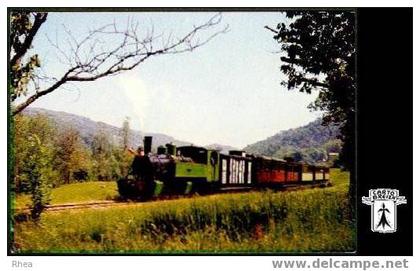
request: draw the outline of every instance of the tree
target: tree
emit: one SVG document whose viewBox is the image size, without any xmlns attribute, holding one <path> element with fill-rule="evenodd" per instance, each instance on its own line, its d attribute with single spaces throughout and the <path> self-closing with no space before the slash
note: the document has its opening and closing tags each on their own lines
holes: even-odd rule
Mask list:
<svg viewBox="0 0 420 271">
<path fill-rule="evenodd" d="M 352 172 L 352 184 L 354 183 L 355 145 L 355 90 L 356 86 L 355 75 L 355 13 L 348 11 L 287 11 L 286 16 L 292 21 L 288 24 L 279 23 L 275 29 L 267 26 L 265 27 L 275 33 L 274 38 L 281 46 L 282 56 L 280 57 L 282 64 L 280 69 L 288 78 L 283 83 L 289 90 L 297 88 L 300 92 L 311 93 L 316 90 L 319 94 L 316 100 L 309 107 L 315 110 L 321 110 L 325 112 L 323 118 L 324 124 L 332 123 L 340 125 L 340 138 L 343 142 L 342 150 L 340 156 L 342 164 Z M 350 185 L 351 195 L 353 195 L 353 185 Z"/>
<path fill-rule="evenodd" d="M 25 166 L 23 173 L 29 182 L 32 202 L 31 209 L 31 216 L 35 221 L 38 220 L 42 212 L 50 201 L 51 183 L 52 177 L 54 174 L 52 167 L 51 150 L 44 146 L 39 137 L 35 133 L 28 138 L 28 154 L 25 158 Z"/>
<path fill-rule="evenodd" d="M 47 18 L 47 13 L 14 12 L 12 12 L 10 16 L 10 32 L 9 41 L 10 41 L 8 50 L 11 57 L 9 65 L 10 71 L 10 77 L 11 99 L 13 101 L 19 97 L 28 93 L 28 85 L 30 81 L 34 82 L 36 68 L 40 67 L 40 61 L 37 54 L 27 56 L 29 50 L 30 50 L 32 42 L 38 31 Z M 26 55 L 27 59 L 24 59 Z"/>
<path fill-rule="evenodd" d="M 120 176 L 118 177 L 123 177 L 127 175 L 129 170 L 130 165 L 132 161 L 132 155 L 126 150 L 130 148 L 130 138 L 131 134 L 130 125 L 130 118 L 128 117 L 127 116 L 123 123 L 122 130 L 122 148 L 120 149 L 116 148 L 113 152 L 114 157 L 115 157 L 119 164 L 119 172 Z"/>
<path fill-rule="evenodd" d="M 124 150 L 130 147 L 129 145 L 130 143 L 130 122 L 129 124 L 130 118 L 128 117 L 127 116 L 123 123 L 122 130 L 122 138 L 123 148 Z"/>
<path fill-rule="evenodd" d="M 71 175 L 71 182 L 75 182 L 74 181 L 78 182 L 87 181 L 92 178 L 92 168 L 91 153 L 88 148 L 83 145 L 79 137 L 79 140 L 74 151 L 70 157 L 70 162 L 69 160 Z"/>
<path fill-rule="evenodd" d="M 92 144 L 92 148 L 93 168 L 94 176 L 100 181 L 108 181 L 121 175 L 119 172 L 119 166 L 113 152 L 113 146 L 110 140 L 108 134 L 104 130 L 100 129 L 94 136 Z"/>
<path fill-rule="evenodd" d="M 204 45 L 218 35 L 227 31 L 228 26 L 217 30 L 213 30 L 221 21 L 221 14 L 217 14 L 202 24 L 192 27 L 191 31 L 177 38 L 171 35 L 166 37 L 162 34 L 155 34 L 153 25 L 145 36 L 141 36 L 138 23 L 130 20 L 125 28 L 121 29 L 115 22 L 90 31 L 85 37 L 79 38 L 74 36 L 70 30 L 65 29 L 69 49 L 64 49 L 60 43 L 50 41 L 51 45 L 59 52 L 60 57 L 59 61 L 65 66 L 65 70 L 61 76 L 57 78 L 50 76 L 37 74 L 41 63 L 40 58 L 37 54 L 29 55 L 34 37 L 37 35 L 38 31 L 47 19 L 48 13 L 32 12 L 11 12 L 10 17 L 10 43 L 8 48 L 10 56 L 10 64 L 9 69 L 11 81 L 10 85 L 11 101 L 15 103 L 18 96 L 23 100 L 18 104 L 14 104 L 11 114 L 16 115 L 39 98 L 52 92 L 71 82 L 79 82 L 94 81 L 101 78 L 116 75 L 134 69 L 148 59 L 154 56 L 190 52 Z M 208 33 L 203 37 L 200 33 Z M 41 88 L 40 81 L 44 82 Z"/>
<path fill-rule="evenodd" d="M 50 161 L 54 160 L 55 152 L 56 150 L 54 144 L 57 134 L 56 128 L 48 118 L 42 115 L 29 116 L 19 115 L 14 118 L 14 127 L 15 127 L 13 139 L 14 147 L 14 174 L 13 178 L 14 182 L 14 188 L 16 192 L 31 193 L 31 185 L 30 180 L 25 172 L 30 172 L 28 161 L 32 163 L 28 158 L 31 154 L 30 150 L 34 148 L 33 135 L 41 142 L 43 148 L 49 149 L 45 153 L 51 156 L 44 158 Z M 58 176 L 54 173 L 54 177 L 50 176 L 49 178 L 51 182 L 55 182 Z M 32 141 L 28 140 L 32 137 Z"/>
<path fill-rule="evenodd" d="M 342 144 L 341 140 L 337 139 L 334 139 L 329 141 L 323 145 L 323 148 L 326 150 L 327 154 L 332 152 L 335 153 L 339 153 L 341 152 Z"/>
<path fill-rule="evenodd" d="M 128 173 L 132 162 L 133 158 L 132 154 L 126 150 L 125 149 L 123 150 L 119 148 L 114 148 L 113 153 L 113 155 L 116 161 L 117 161 L 118 171 L 116 169 L 114 173 L 117 173 L 115 177 L 117 178 L 121 178 L 127 176 Z"/>
<path fill-rule="evenodd" d="M 90 170 L 90 155 L 82 143 L 80 136 L 78 131 L 71 127 L 69 127 L 63 131 L 58 135 L 57 146 L 57 152 L 55 162 L 57 168 L 60 174 L 61 183 L 68 184 L 72 182 L 75 176 L 74 174 L 76 173 L 76 177 L 82 175 L 82 171 L 88 173 Z"/>
</svg>

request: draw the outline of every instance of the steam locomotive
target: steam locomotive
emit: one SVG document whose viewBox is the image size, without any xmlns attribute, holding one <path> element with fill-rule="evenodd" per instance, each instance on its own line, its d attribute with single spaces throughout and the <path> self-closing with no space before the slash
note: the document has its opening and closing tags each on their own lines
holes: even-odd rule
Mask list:
<svg viewBox="0 0 420 271">
<path fill-rule="evenodd" d="M 144 141 L 144 156 L 140 157 L 142 164 L 141 172 L 135 176 L 131 174 L 122 179 L 118 180 L 118 190 L 122 198 L 129 198 L 146 199 L 164 194 L 176 194 L 207 193 L 225 190 L 262 188 L 280 188 L 292 185 L 295 186 L 307 184 L 325 184 L 329 182 L 329 167 L 312 166 L 294 162 L 290 160 L 285 160 L 252 155 L 242 151 L 231 151 L 227 154 L 223 154 L 216 150 L 195 146 L 185 146 L 177 147 L 171 143 L 164 146 L 159 146 L 156 153 L 151 153 L 152 137 L 145 136 Z"/>
</svg>

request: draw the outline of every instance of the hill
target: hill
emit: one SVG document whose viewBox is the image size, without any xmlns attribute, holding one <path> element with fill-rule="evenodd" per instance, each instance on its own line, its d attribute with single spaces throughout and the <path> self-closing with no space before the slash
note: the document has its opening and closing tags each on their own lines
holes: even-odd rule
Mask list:
<svg viewBox="0 0 420 271">
<path fill-rule="evenodd" d="M 247 146 L 243 150 L 250 153 L 281 158 L 285 156 L 290 156 L 299 161 L 304 161 L 311 164 L 320 163 L 327 159 L 327 152 L 339 152 L 341 147 L 341 141 L 336 139 L 339 132 L 338 126 L 323 126 L 320 118 L 308 124 L 298 128 L 282 131 L 266 139 Z M 38 108 L 27 108 L 22 112 L 26 115 L 32 116 L 38 114 L 44 115 L 51 119 L 59 130 L 71 127 L 77 130 L 86 146 L 91 146 L 94 136 L 100 131 L 108 135 L 109 139 L 115 144 L 119 144 L 122 140 L 122 128 L 89 119 L 89 118 L 69 113 Z M 171 142 L 177 145 L 190 145 L 191 143 L 175 139 L 174 137 L 160 133 L 146 133 L 136 130 L 131 130 L 129 145 L 134 148 L 139 145 L 142 145 L 142 140 L 145 135 L 153 136 L 153 147 L 154 151 L 158 146 Z M 215 143 L 205 146 L 206 148 L 219 150 L 223 153 L 228 153 L 229 150 L 238 149 L 234 147 Z"/>
<path fill-rule="evenodd" d="M 78 131 L 83 141 L 87 146 L 91 145 L 94 135 L 101 131 L 108 135 L 111 141 L 116 144 L 122 141 L 122 128 L 107 124 L 102 122 L 98 122 L 82 116 L 68 113 L 60 111 L 56 111 L 39 108 L 27 108 L 22 112 L 26 115 L 32 116 L 38 114 L 44 115 L 51 119 L 58 129 L 64 129 L 68 127 L 72 127 Z M 172 142 L 177 145 L 189 145 L 192 143 L 178 140 L 169 135 L 158 133 L 146 133 L 136 130 L 131 130 L 131 136 L 130 134 L 129 144 L 132 148 L 143 144 L 142 142 L 144 136 L 153 136 L 153 147 L 155 148 L 160 145 L 164 145 L 167 143 Z"/>
<path fill-rule="evenodd" d="M 324 126 L 321 119 L 318 119 L 304 126 L 279 132 L 273 136 L 245 147 L 244 150 L 251 153 L 282 158 L 285 156 L 291 156 L 296 160 L 302 160 L 312 164 L 321 162 L 327 159 L 327 153 L 332 152 L 339 152 L 341 147 L 341 141 L 337 139 L 339 132 L 339 127 L 334 125 Z"/>
</svg>

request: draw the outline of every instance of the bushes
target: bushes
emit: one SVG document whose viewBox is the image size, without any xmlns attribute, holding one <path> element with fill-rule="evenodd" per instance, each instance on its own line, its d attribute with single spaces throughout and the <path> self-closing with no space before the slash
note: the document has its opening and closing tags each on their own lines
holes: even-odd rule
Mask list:
<svg viewBox="0 0 420 271">
<path fill-rule="evenodd" d="M 26 166 L 22 172 L 25 180 L 27 180 L 29 184 L 29 188 L 31 196 L 32 203 L 30 207 L 31 209 L 31 218 L 37 221 L 45 207 L 50 202 L 51 183 L 50 183 L 54 173 L 51 166 L 51 157 L 49 149 L 45 147 L 38 136 L 34 134 L 28 138 L 28 156 L 24 158 Z"/>
<path fill-rule="evenodd" d="M 59 177 L 57 173 L 52 165 L 54 160 L 54 146 L 53 139 L 57 133 L 56 129 L 45 116 L 38 115 L 33 117 L 17 116 L 14 120 L 14 125 L 13 158 L 15 163 L 13 165 L 13 185 L 15 189 L 15 192 L 22 192 L 30 194 L 33 188 L 31 183 L 30 176 L 36 174 L 47 174 L 48 176 L 41 177 L 48 180 L 51 185 L 58 181 Z M 37 164 L 33 159 L 40 159 Z M 36 173 L 30 173 L 36 168 Z"/>
<path fill-rule="evenodd" d="M 93 136 L 93 140 L 88 144 L 80 136 L 78 131 L 70 126 L 63 129 L 58 130 L 54 121 L 42 114 L 38 114 L 33 116 L 27 115 L 19 115 L 14 118 L 14 143 L 12 155 L 14 156 L 13 170 L 14 190 L 18 193 L 31 193 L 31 185 L 25 172 L 30 171 L 31 163 L 30 159 L 31 153 L 31 143 L 28 139 L 34 136 L 38 138 L 42 145 L 46 157 L 50 162 L 46 164 L 46 169 L 41 169 L 45 172 L 48 171 L 49 175 L 45 177 L 53 187 L 58 187 L 64 184 L 98 180 L 105 181 L 114 181 L 121 177 L 126 175 L 130 166 L 133 157 L 120 146 L 116 143 L 111 141 L 107 134 L 100 130 Z"/>
</svg>

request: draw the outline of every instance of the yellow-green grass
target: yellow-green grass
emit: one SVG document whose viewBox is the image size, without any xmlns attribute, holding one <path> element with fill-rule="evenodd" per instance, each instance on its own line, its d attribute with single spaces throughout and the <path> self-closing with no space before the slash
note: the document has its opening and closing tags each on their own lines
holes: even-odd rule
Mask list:
<svg viewBox="0 0 420 271">
<path fill-rule="evenodd" d="M 347 171 L 340 171 L 342 170 L 336 168 L 332 168 L 331 170 L 330 168 L 330 174 L 331 182 L 333 185 L 333 190 L 335 190 L 347 192 L 349 187 L 350 175 L 351 174 Z"/>
<path fill-rule="evenodd" d="M 77 183 L 65 185 L 59 187 L 52 190 L 51 195 L 51 200 L 50 204 L 77 203 L 90 201 L 111 200 L 115 198 L 119 195 L 118 194 L 116 182 L 87 182 L 83 183 Z M 18 209 L 27 207 L 31 203 L 30 195 L 18 195 L 14 201 L 14 208 Z"/>
<path fill-rule="evenodd" d="M 275 252 L 316 252 L 353 251 L 355 247 L 355 233 L 354 222 L 350 214 L 347 194 L 348 184 L 348 174 L 332 169 L 331 176 L 335 186 L 324 188 L 287 192 L 266 191 L 234 194 L 223 194 L 166 201 L 149 202 L 137 205 L 99 209 L 69 210 L 58 212 L 48 212 L 43 214 L 38 224 L 29 221 L 17 223 L 14 228 L 15 250 L 19 253 L 173 253 L 252 253 Z"/>
</svg>

